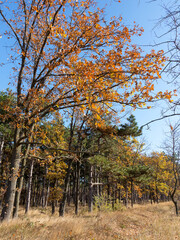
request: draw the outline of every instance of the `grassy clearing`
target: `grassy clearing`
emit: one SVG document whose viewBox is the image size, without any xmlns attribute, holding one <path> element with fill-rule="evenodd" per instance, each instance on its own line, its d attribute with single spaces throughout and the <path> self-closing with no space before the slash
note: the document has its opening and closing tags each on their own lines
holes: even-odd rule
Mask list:
<svg viewBox="0 0 180 240">
<path fill-rule="evenodd" d="M 121 211 L 102 213 L 98 212 L 90 214 L 86 213 L 76 216 L 69 214 L 63 218 L 59 218 L 58 216 L 51 216 L 48 211 L 36 210 L 31 210 L 29 216 L 23 216 L 23 212 L 20 213 L 20 218 L 17 220 L 13 220 L 9 223 L 2 223 L 0 226 L 0 239 L 3 240 L 74 240 L 104 240 L 109 239 L 113 240 L 117 239 L 124 240 L 180 240 L 180 217 L 175 216 L 173 205 L 170 203 L 161 203 L 157 205 L 136 205 L 133 209 L 129 209 Z"/>
</svg>

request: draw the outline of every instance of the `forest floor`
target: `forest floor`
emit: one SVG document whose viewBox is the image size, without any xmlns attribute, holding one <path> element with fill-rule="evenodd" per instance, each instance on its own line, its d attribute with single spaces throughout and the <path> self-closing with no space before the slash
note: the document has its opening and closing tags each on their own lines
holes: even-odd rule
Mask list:
<svg viewBox="0 0 180 240">
<path fill-rule="evenodd" d="M 134 208 L 130 208 L 119 211 L 111 212 L 93 212 L 92 214 L 82 211 L 80 215 L 76 216 L 69 212 L 64 218 L 59 218 L 58 215 L 52 216 L 49 213 L 50 209 L 42 210 L 44 209 L 32 209 L 27 217 L 23 215 L 24 211 L 21 209 L 19 218 L 8 223 L 4 223 L 0 224 L 0 240 L 107 240 L 114 240 L 118 239 L 123 240 L 180 240 L 180 217 L 176 217 L 172 203 L 166 203 L 139 205 L 135 205 Z"/>
</svg>

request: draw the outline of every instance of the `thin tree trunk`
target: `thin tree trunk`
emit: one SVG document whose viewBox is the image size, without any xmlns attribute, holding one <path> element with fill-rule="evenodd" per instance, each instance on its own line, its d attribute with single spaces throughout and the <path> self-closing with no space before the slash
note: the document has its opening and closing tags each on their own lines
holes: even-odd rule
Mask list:
<svg viewBox="0 0 180 240">
<path fill-rule="evenodd" d="M 175 207 L 175 210 L 177 217 L 179 213 L 178 212 L 178 207 L 177 200 L 176 202 L 172 196 L 172 201 Z"/>
<path fill-rule="evenodd" d="M 59 212 L 59 216 L 64 216 L 66 203 L 67 199 L 68 190 L 70 181 L 70 178 L 71 168 L 73 160 L 71 159 L 69 159 L 67 173 L 65 179 L 63 195 L 61 202 L 60 200 Z M 71 120 L 70 129 L 70 133 L 69 146 L 69 150 L 71 150 L 71 146 L 73 138 L 75 125 L 74 118 L 74 114 L 75 112 L 73 108 L 73 110 Z"/>
<path fill-rule="evenodd" d="M 33 199 L 32 203 L 33 201 L 32 206 L 34 207 L 36 204 L 36 200 L 37 196 L 36 198 L 37 194 L 37 190 L 36 192 L 37 184 L 37 175 L 35 175 L 35 178 L 33 182 L 33 196 L 32 199 Z"/>
<path fill-rule="evenodd" d="M 27 157 L 30 149 L 30 144 L 28 144 L 25 154 L 23 161 L 22 160 L 21 175 L 19 181 L 19 182 L 16 192 L 15 197 L 15 201 L 13 213 L 13 218 L 17 218 L 18 216 L 19 205 L 21 193 L 23 185 L 24 177 L 25 170 Z"/>
<path fill-rule="evenodd" d="M 70 175 L 70 181 L 68 191 L 67 202 L 69 207 L 71 203 L 71 198 L 73 194 L 72 191 L 71 185 L 72 179 Z"/>
<path fill-rule="evenodd" d="M 34 159 L 32 159 L 30 167 L 29 179 L 28 184 L 28 188 L 26 201 L 25 214 L 28 214 L 30 206 L 31 195 L 32 181 L 33 168 L 34 164 Z"/>
<path fill-rule="evenodd" d="M 2 161 L 3 149 L 4 145 L 4 141 L 3 136 L 0 141 L 0 166 L 1 168 Z"/>
<path fill-rule="evenodd" d="M 77 215 L 79 211 L 79 187 L 80 183 L 79 185 L 80 181 L 80 163 L 81 162 L 77 161 L 76 166 L 76 172 L 77 170 L 76 177 L 76 194 L 75 209 L 75 214 Z"/>
<path fill-rule="evenodd" d="M 119 201 L 120 204 L 121 202 L 121 189 L 119 187 L 119 192 L 118 190 L 119 193 L 119 197 L 118 195 Z"/>
<path fill-rule="evenodd" d="M 99 194 L 100 191 L 99 190 L 100 186 L 99 182 L 100 184 L 99 178 L 99 174 L 96 166 L 95 171 L 95 180 L 96 178 L 95 182 L 97 183 L 96 188 L 96 194 L 99 198 L 100 192 Z"/>
<path fill-rule="evenodd" d="M 42 200 L 42 206 L 44 209 L 45 205 L 46 197 L 45 191 L 46 185 L 46 180 L 47 170 L 47 166 L 45 163 L 45 172 L 43 178 L 43 186 L 41 198 Z"/>
<path fill-rule="evenodd" d="M 112 189 L 113 193 L 112 194 L 112 210 L 116 209 L 115 208 L 115 198 L 116 200 L 115 195 L 116 189 L 115 191 L 115 186 L 113 186 Z"/>
<path fill-rule="evenodd" d="M 174 189 L 172 193 L 170 191 L 170 196 L 173 203 L 175 207 L 176 214 L 178 217 L 179 212 L 178 214 L 178 207 L 177 202 L 174 197 L 175 193 L 176 193 L 178 181 L 177 176 L 175 176 L 175 182 Z M 174 173 L 175 175 L 175 172 Z"/>
<path fill-rule="evenodd" d="M 99 182 L 103 182 L 103 179 L 101 179 L 101 175 L 102 167 L 100 167 L 99 172 Z M 103 188 L 102 185 L 99 185 L 99 196 L 101 196 L 103 191 L 102 188 Z"/>
<path fill-rule="evenodd" d="M 45 207 L 49 206 L 48 205 L 48 202 L 50 190 L 50 184 L 48 180 L 47 193 L 46 191 L 45 202 Z"/>
<path fill-rule="evenodd" d="M 107 198 L 108 205 L 110 202 L 110 188 L 109 177 L 107 177 L 107 184 L 108 182 L 107 186 L 107 190 L 108 200 Z"/>
<path fill-rule="evenodd" d="M 133 207 L 134 202 L 133 189 L 134 191 L 133 186 L 133 180 L 131 180 L 131 207 Z"/>
<path fill-rule="evenodd" d="M 55 208 L 56 208 L 55 202 L 55 198 L 54 200 L 52 195 L 51 207 L 53 208 L 51 208 L 52 216 L 55 212 Z M 56 187 L 57 180 L 55 178 L 54 181 L 50 183 L 50 186 L 53 190 L 54 192 L 54 188 Z"/>
<path fill-rule="evenodd" d="M 83 178 L 82 193 L 82 205 L 85 206 L 86 204 L 86 184 L 85 186 L 86 178 L 86 167 L 84 166 Z"/>
<path fill-rule="evenodd" d="M 156 185 L 156 202 L 159 203 L 158 194 L 158 189 Z"/>
<path fill-rule="evenodd" d="M 73 170 L 74 174 L 72 172 L 73 180 L 73 193 L 72 191 L 73 195 L 72 194 L 73 197 L 73 203 L 75 206 L 76 202 L 76 184 L 77 172 L 76 167 L 77 169 L 77 165 L 75 165 L 75 170 L 74 172 Z"/>
<path fill-rule="evenodd" d="M 89 196 L 88 200 L 89 198 L 88 205 L 89 212 L 92 212 L 93 206 L 92 196 L 93 192 L 93 181 L 92 183 L 93 177 L 93 167 L 91 164 L 90 168 L 89 179 Z"/>
<path fill-rule="evenodd" d="M 128 207 L 128 190 L 127 181 L 125 184 L 125 206 Z"/>
<path fill-rule="evenodd" d="M 72 163 L 72 159 L 70 159 L 68 165 L 67 173 L 65 179 L 64 190 L 62 199 L 60 203 L 59 210 L 59 216 L 64 216 L 66 203 L 67 199 L 68 188 L 69 186 L 70 179 L 70 175 Z"/>
</svg>

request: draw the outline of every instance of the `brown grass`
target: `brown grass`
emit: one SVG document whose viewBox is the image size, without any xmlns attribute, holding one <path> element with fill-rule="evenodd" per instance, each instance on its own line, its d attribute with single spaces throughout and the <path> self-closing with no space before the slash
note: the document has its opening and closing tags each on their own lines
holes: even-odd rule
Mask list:
<svg viewBox="0 0 180 240">
<path fill-rule="evenodd" d="M 124 240 L 180 240 L 180 217 L 175 216 L 173 205 L 170 203 L 161 203 L 156 205 L 137 205 L 132 209 L 130 208 L 120 212 L 110 212 L 102 213 L 98 212 L 90 214 L 88 213 L 84 213 L 79 216 L 76 216 L 69 214 L 63 218 L 59 218 L 58 216 L 51 216 L 48 212 L 49 210 L 45 211 L 39 210 L 31 210 L 28 216 L 23 216 L 23 211 L 21 210 L 19 220 L 13 220 L 9 223 L 2 223 L 0 226 L 0 240 L 104 240 L 108 239 L 113 240 L 119 239 Z"/>
</svg>

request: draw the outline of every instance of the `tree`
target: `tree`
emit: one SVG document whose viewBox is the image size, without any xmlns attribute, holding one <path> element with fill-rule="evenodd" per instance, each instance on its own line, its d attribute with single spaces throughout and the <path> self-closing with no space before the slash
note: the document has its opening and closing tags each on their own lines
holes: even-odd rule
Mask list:
<svg viewBox="0 0 180 240">
<path fill-rule="evenodd" d="M 127 118 L 128 122 L 129 123 L 121 124 L 120 130 L 119 128 L 118 130 L 118 134 L 117 132 L 118 136 L 126 137 L 129 136 L 139 137 L 138 136 L 142 135 L 142 128 L 139 128 L 135 119 L 134 115 L 131 114 L 129 118 Z"/>
<path fill-rule="evenodd" d="M 8 114 L 11 109 L 15 108 L 16 104 L 15 99 L 15 97 L 12 92 L 7 89 L 7 91 L 6 92 L 2 91 L 0 93 L 0 163 L 1 165 L 2 155 L 3 149 L 5 141 L 10 140 L 12 137 L 13 127 L 13 120 L 14 119 L 10 118 L 9 114 Z"/>
<path fill-rule="evenodd" d="M 159 196 L 160 194 L 164 194 L 167 196 L 169 193 L 169 187 L 170 187 L 169 183 L 169 179 L 173 178 L 172 177 L 172 163 L 164 152 L 152 152 L 150 156 L 146 156 L 144 157 L 144 161 L 145 165 L 150 166 L 152 170 L 152 176 L 149 183 L 149 187 L 151 199 L 158 203 L 159 201 Z"/>
<path fill-rule="evenodd" d="M 180 28 L 180 20 L 179 16 L 180 12 L 180 5 L 178 0 L 164 1 L 152 0 L 149 2 L 158 2 L 162 5 L 162 9 L 163 15 L 159 19 L 158 24 L 157 22 L 156 27 L 160 27 L 163 32 L 160 35 L 157 30 L 157 35 L 158 41 L 154 46 L 161 47 L 165 52 L 165 56 L 167 57 L 167 61 L 163 67 L 162 72 L 166 74 L 164 78 L 167 83 L 172 87 L 173 82 L 174 84 L 174 90 L 176 98 L 174 100 L 167 108 L 162 110 L 162 117 L 152 121 L 151 122 L 178 115 L 180 115 L 179 107 L 180 105 L 180 100 L 178 96 L 179 92 L 179 81 L 178 81 L 180 74 L 179 70 L 180 66 L 180 34 L 179 36 Z"/>
<path fill-rule="evenodd" d="M 129 123 L 121 124 L 119 128 L 112 127 L 109 123 L 106 127 L 98 127 L 99 135 L 99 142 L 100 144 L 95 143 L 94 150 L 99 144 L 99 149 L 95 155 L 89 158 L 91 165 L 96 168 L 100 175 L 103 175 L 107 177 L 106 184 L 108 188 L 108 198 L 110 198 L 110 184 L 112 188 L 112 200 L 113 198 L 112 204 L 114 207 L 115 195 L 117 191 L 117 185 L 123 185 L 125 196 L 124 201 L 127 207 L 128 201 L 128 191 L 130 185 L 131 199 L 131 204 L 133 207 L 134 197 L 134 190 L 135 184 L 140 182 L 145 181 L 146 176 L 144 175 L 149 175 L 149 167 L 142 164 L 141 160 L 141 152 L 144 144 L 141 144 L 134 138 L 141 135 L 141 130 L 138 126 L 134 116 L 132 115 L 127 119 Z M 98 136 L 96 134 L 96 139 Z"/>
<path fill-rule="evenodd" d="M 0 176 L 0 202 L 2 202 L 3 197 L 6 187 L 7 180 L 9 175 L 9 160 L 10 150 L 12 146 L 13 131 L 14 129 L 13 119 L 9 116 L 9 110 L 10 110 L 16 107 L 15 97 L 13 93 L 7 89 L 7 91 L 1 91 L 0 94 Z"/>
<path fill-rule="evenodd" d="M 160 24 L 164 25 L 164 32 L 161 37 L 165 36 L 167 40 L 164 41 L 160 44 L 165 45 L 166 43 L 168 50 L 167 52 L 169 57 L 168 62 L 169 63 L 165 66 L 164 71 L 171 75 L 175 81 L 177 83 L 178 83 L 177 79 L 178 79 L 180 73 L 179 72 L 180 52 L 180 43 L 179 45 L 180 39 L 179 35 L 180 27 L 180 18 L 179 20 L 180 8 L 179 10 L 180 4 L 175 0 L 170 0 L 172 1 L 168 1 L 168 3 L 163 3 L 164 15 L 160 20 Z"/>
<path fill-rule="evenodd" d="M 0 11 L 0 16 L 9 29 L 8 36 L 13 38 L 16 46 L 12 49 L 16 54 L 12 56 L 12 61 L 17 62 L 18 68 L 14 67 L 14 73 L 16 76 L 16 95 L 17 101 L 16 108 L 12 109 L 9 114 L 13 117 L 15 124 L 14 139 L 14 143 L 11 160 L 11 171 L 1 216 L 1 220 L 9 220 L 11 216 L 13 207 L 18 172 L 21 160 L 21 153 L 22 145 L 27 143 L 32 136 L 34 125 L 49 114 L 55 111 L 80 106 L 82 111 L 86 108 L 93 110 L 97 118 L 100 118 L 98 113 L 102 112 L 106 113 L 113 102 L 121 104 L 122 110 L 127 106 L 142 107 L 147 102 L 152 102 L 156 99 L 163 98 L 171 99 L 171 92 L 160 92 L 155 95 L 151 94 L 154 88 L 153 80 L 160 78 L 159 72 L 161 68 L 161 64 L 165 61 L 162 51 L 143 54 L 141 49 L 131 43 L 132 36 L 141 35 L 143 30 L 135 26 L 131 30 L 123 25 L 121 18 L 113 19 L 107 21 L 104 16 L 104 10 L 97 8 L 94 0 L 78 1 L 71 0 L 41 1 L 30 1 L 22 0 L 13 4 L 13 8 L 7 4 L 6 10 L 2 10 L 2 4 Z"/>
<path fill-rule="evenodd" d="M 179 192 L 178 194 L 179 186 L 180 168 L 179 163 L 179 159 L 180 149 L 179 140 L 180 134 L 179 130 L 180 126 L 179 122 L 176 122 L 173 127 L 170 123 L 169 126 L 169 130 L 168 135 L 164 142 L 163 147 L 163 148 L 172 164 L 172 177 L 170 178 L 169 185 L 169 192 L 172 202 L 174 203 L 176 214 L 177 215 L 179 214 L 178 209 L 179 211 L 178 202 L 178 198 Z"/>
</svg>

